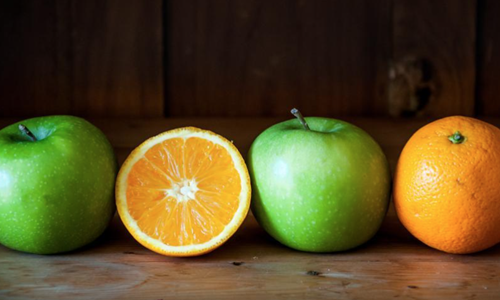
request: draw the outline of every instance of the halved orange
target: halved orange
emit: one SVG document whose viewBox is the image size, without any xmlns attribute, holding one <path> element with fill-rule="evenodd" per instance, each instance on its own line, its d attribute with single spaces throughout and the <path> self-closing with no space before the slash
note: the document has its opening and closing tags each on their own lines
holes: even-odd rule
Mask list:
<svg viewBox="0 0 500 300">
<path fill-rule="evenodd" d="M 245 162 L 235 146 L 225 138 L 212 132 L 192 127 L 187 127 L 168 131 L 146 140 L 131 153 L 119 171 L 116 184 L 116 202 L 119 215 L 128 230 L 139 243 L 157 253 L 172 256 L 196 256 L 212 251 L 221 245 L 231 237 L 243 222 L 249 210 L 251 190 L 249 175 Z"/>
</svg>

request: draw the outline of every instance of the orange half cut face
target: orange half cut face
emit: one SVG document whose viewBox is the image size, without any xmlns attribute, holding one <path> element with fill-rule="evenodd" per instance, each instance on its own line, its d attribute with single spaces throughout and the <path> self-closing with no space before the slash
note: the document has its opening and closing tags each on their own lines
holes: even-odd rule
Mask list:
<svg viewBox="0 0 500 300">
<path fill-rule="evenodd" d="M 242 223 L 249 210 L 251 189 L 249 175 L 243 159 L 234 145 L 223 137 L 212 132 L 191 127 L 168 131 L 145 141 L 130 154 L 119 172 L 116 185 L 116 198 L 118 213 L 129 232 L 144 246 L 158 253 L 173 256 L 191 256 L 200 255 L 214 250 L 231 237 Z"/>
</svg>

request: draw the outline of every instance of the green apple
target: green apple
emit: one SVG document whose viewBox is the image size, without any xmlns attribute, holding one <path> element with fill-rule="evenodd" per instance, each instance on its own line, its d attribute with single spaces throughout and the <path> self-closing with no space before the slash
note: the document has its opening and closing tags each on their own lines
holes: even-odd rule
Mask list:
<svg viewBox="0 0 500 300">
<path fill-rule="evenodd" d="M 50 254 L 64 252 L 79 248 L 95 240 L 106 228 L 115 211 L 114 200 L 114 183 L 117 170 L 117 163 L 112 146 L 100 130 L 85 120 L 71 116 L 49 116 L 30 119 L 11 125 L 0 130 L 0 243 L 10 248 L 21 251 L 42 254 Z"/>
<path fill-rule="evenodd" d="M 391 179 L 387 159 L 378 144 L 363 130 L 349 123 L 334 119 L 313 117 L 303 119 L 297 111 L 291 110 L 299 118 L 283 122 L 270 127 L 258 136 L 252 145 L 248 157 L 248 162 L 253 188 L 252 211 L 258 222 L 270 235 L 283 244 L 298 250 L 313 252 L 333 252 L 347 250 L 358 246 L 369 240 L 378 230 L 386 214 L 389 202 Z"/>
</svg>

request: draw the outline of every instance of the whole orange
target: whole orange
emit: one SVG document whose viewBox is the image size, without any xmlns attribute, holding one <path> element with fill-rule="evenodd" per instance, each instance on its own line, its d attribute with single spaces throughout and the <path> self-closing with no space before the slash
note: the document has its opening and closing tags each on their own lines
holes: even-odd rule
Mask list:
<svg viewBox="0 0 500 300">
<path fill-rule="evenodd" d="M 394 202 L 398 217 L 411 234 L 429 246 L 446 252 L 463 254 L 481 251 L 500 242 L 500 129 L 488 123 L 469 117 L 454 116 L 441 119 L 424 126 L 415 133 L 406 144 L 401 154 L 397 165 L 394 182 Z"/>
</svg>

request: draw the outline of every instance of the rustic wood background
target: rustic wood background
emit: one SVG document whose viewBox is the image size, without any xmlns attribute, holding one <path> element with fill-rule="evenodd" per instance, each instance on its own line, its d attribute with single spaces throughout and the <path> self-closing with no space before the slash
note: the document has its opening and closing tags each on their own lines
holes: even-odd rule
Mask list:
<svg viewBox="0 0 500 300">
<path fill-rule="evenodd" d="M 496 101 L 500 88 L 500 18 L 500 2 L 493 0 L 378 0 L 209 0 L 87 0 L 1 0 L 0 5 L 0 117 L 18 117 L 53 114 L 71 114 L 93 117 L 260 117 L 287 115 L 291 106 L 298 106 L 306 115 L 350 116 L 437 117 L 456 114 L 487 116 L 500 116 L 500 101 Z"/>
</svg>

